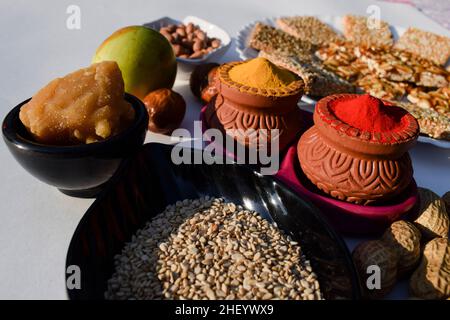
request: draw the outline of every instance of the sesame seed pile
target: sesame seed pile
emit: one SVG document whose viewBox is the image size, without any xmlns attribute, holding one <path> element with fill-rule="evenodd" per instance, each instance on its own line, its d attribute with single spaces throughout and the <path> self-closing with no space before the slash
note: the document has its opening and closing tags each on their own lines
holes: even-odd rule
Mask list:
<svg viewBox="0 0 450 320">
<path fill-rule="evenodd" d="M 299 244 L 255 212 L 217 198 L 204 197 L 199 199 L 181 201 L 169 206 L 160 214 L 156 216 L 134 235 L 131 241 L 126 244 L 121 254 L 115 256 L 115 270 L 105 293 L 105 299 L 280 299 L 292 299 L 303 300 L 322 299 L 318 280 L 309 263 L 302 254 Z"/>
</svg>

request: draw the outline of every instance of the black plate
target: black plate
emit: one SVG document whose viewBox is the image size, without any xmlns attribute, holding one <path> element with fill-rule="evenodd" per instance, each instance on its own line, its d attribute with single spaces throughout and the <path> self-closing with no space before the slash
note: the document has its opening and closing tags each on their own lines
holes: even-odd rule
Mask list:
<svg viewBox="0 0 450 320">
<path fill-rule="evenodd" d="M 269 176 L 264 176 L 248 167 L 236 164 L 218 165 L 175 165 L 171 160 L 172 147 L 158 144 L 146 144 L 133 159 L 127 161 L 116 174 L 111 184 L 96 200 L 81 220 L 72 238 L 67 256 L 66 266 L 77 265 L 81 270 L 81 289 L 68 290 L 69 299 L 103 299 L 106 283 L 113 273 L 113 256 L 121 252 L 124 245 L 138 229 L 142 228 L 147 221 L 160 212 L 168 205 L 187 198 L 198 198 L 206 195 L 220 197 L 258 212 L 267 219 L 276 222 L 278 226 L 298 241 L 317 275 L 325 299 L 347 298 L 351 299 L 360 298 L 359 283 L 348 251 L 344 243 L 324 219 L 318 209 Z"/>
</svg>

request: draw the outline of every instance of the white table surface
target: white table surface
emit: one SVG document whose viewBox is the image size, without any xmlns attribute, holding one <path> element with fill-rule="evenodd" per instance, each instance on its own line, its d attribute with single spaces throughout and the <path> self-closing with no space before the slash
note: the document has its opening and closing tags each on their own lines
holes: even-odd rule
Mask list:
<svg viewBox="0 0 450 320">
<path fill-rule="evenodd" d="M 18 103 L 31 96 L 41 87 L 54 78 L 88 65 L 96 48 L 107 36 L 120 27 L 148 22 L 163 16 L 169 16 L 180 19 L 187 15 L 195 15 L 221 26 L 234 37 L 242 26 L 255 19 L 279 15 L 308 14 L 329 14 L 342 15 L 348 13 L 365 14 L 368 5 L 375 4 L 381 8 L 381 18 L 393 24 L 405 27 L 411 25 L 449 36 L 449 32 L 410 6 L 372 1 L 289 1 L 285 0 L 269 1 L 253 0 L 201 1 L 153 1 L 147 0 L 125 1 L 89 1 L 85 0 L 49 1 L 1 0 L 0 5 L 0 110 L 1 119 Z M 80 219 L 93 200 L 71 198 L 38 181 L 22 169 L 9 153 L 5 144 L 0 142 L 0 212 L 2 217 L 0 225 L 0 299 L 65 299 L 65 258 L 70 239 Z M 419 143 L 411 152 L 415 173 L 415 178 L 419 185 L 427 187 L 440 194 L 450 190 L 450 151 Z M 184 127 L 190 128 L 192 121 L 197 119 L 200 106 L 191 96 L 186 82 L 177 81 L 175 89 L 183 94 L 188 104 L 188 113 L 183 123 Z M 77 4 L 81 9 L 81 30 L 70 30 L 66 28 L 67 6 Z M 406 297 L 406 283 L 398 285 L 390 297 L 395 298 Z M 238 60 L 233 45 L 221 61 Z M 350 249 L 361 239 L 346 239 Z M 159 138 L 149 135 L 146 140 L 155 141 Z"/>
</svg>

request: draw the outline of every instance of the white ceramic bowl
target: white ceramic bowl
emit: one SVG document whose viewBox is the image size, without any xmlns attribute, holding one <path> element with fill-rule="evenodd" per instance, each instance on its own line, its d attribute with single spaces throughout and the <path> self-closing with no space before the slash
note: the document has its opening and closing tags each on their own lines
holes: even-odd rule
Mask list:
<svg viewBox="0 0 450 320">
<path fill-rule="evenodd" d="M 186 16 L 182 21 L 168 17 L 164 17 L 152 22 L 143 25 L 158 31 L 162 27 L 172 24 L 185 24 L 192 23 L 199 26 L 202 30 L 206 32 L 207 36 L 211 38 L 218 38 L 221 42 L 220 47 L 198 59 L 176 58 L 178 63 L 178 76 L 185 78 L 189 77 L 190 74 L 196 65 L 203 64 L 203 63 L 216 61 L 225 54 L 231 43 L 231 39 L 227 32 L 215 25 L 197 17 L 193 16 Z"/>
</svg>

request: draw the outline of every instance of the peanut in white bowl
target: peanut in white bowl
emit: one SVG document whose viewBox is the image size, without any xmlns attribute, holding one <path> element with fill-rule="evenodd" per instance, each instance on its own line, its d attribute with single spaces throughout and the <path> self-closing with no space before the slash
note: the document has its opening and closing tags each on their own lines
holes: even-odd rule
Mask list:
<svg viewBox="0 0 450 320">
<path fill-rule="evenodd" d="M 173 24 L 175 25 L 192 23 L 199 26 L 210 38 L 215 38 L 219 39 L 221 43 L 218 48 L 200 58 L 195 59 L 178 57 L 176 58 L 178 65 L 178 77 L 185 78 L 187 79 L 195 66 L 203 63 L 217 61 L 223 56 L 230 46 L 231 42 L 231 38 L 227 32 L 215 25 L 207 21 L 194 16 L 187 16 L 182 20 L 178 20 L 168 17 L 164 17 L 154 21 L 143 24 L 147 27 L 158 31 L 163 27 Z"/>
</svg>

